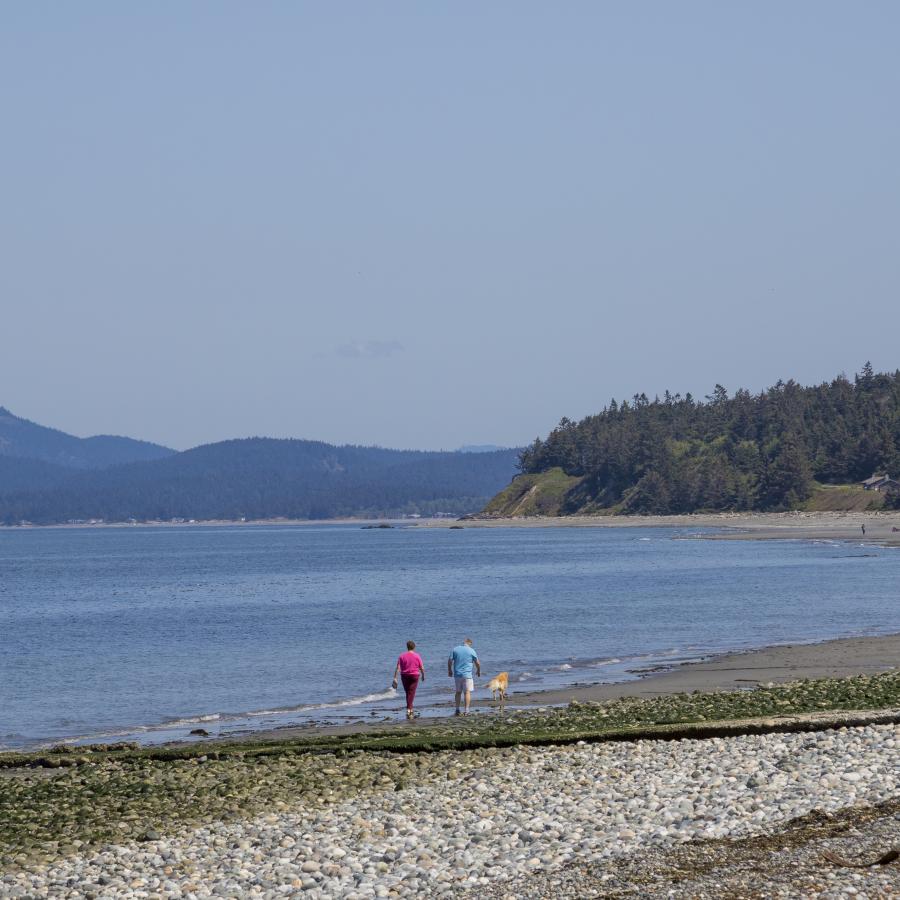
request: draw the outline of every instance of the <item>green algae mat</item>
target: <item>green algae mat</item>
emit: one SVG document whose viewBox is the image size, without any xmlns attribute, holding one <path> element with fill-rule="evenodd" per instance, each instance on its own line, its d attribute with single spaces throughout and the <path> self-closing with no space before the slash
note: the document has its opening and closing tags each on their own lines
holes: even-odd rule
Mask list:
<svg viewBox="0 0 900 900">
<path fill-rule="evenodd" d="M 498 748 L 581 741 L 692 738 L 857 724 L 847 711 L 874 719 L 878 711 L 900 709 L 900 674 L 894 672 L 843 679 L 824 679 L 731 692 L 680 694 L 655 698 L 624 698 L 607 702 L 505 712 L 341 735 L 266 741 L 217 742 L 138 749 L 127 747 L 59 748 L 39 754 L 0 754 L 0 870 L 40 865 L 61 856 L 108 844 L 153 839 L 189 827 L 299 808 L 314 809 L 363 793 L 395 790 L 434 779 L 453 778 L 480 764 Z"/>
</svg>

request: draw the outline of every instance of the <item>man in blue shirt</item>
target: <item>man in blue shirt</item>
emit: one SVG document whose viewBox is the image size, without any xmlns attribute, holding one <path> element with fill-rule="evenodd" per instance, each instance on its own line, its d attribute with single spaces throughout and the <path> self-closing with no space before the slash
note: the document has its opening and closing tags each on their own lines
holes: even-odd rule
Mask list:
<svg viewBox="0 0 900 900">
<path fill-rule="evenodd" d="M 454 647 L 448 659 L 448 676 L 455 678 L 455 715 L 460 716 L 460 708 L 461 696 L 465 692 L 465 714 L 468 715 L 470 706 L 471 694 L 474 689 L 473 666 L 476 674 L 481 677 L 480 663 L 477 654 L 473 648 L 471 638 L 466 638 L 463 644 Z"/>
</svg>

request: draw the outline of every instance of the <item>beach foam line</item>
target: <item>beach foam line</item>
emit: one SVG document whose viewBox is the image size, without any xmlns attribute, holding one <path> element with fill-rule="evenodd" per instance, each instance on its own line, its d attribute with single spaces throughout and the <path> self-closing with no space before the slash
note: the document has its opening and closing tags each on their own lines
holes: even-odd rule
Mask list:
<svg viewBox="0 0 900 900">
<path fill-rule="evenodd" d="M 199 724 L 218 721 L 223 717 L 219 714 L 199 714 L 199 715 L 175 719 L 166 721 L 157 726 L 142 726 L 150 728 L 157 727 L 161 728 L 172 727 L 177 727 L 187 725 Z"/>
<path fill-rule="evenodd" d="M 399 694 L 394 688 L 381 692 L 320 703 L 268 708 L 237 713 L 208 714 L 185 717 L 167 721 L 154 726 L 142 726 L 150 730 L 163 730 L 210 722 L 231 723 L 251 718 L 270 716 L 280 716 L 361 705 L 396 698 Z"/>
<path fill-rule="evenodd" d="M 576 673 L 584 670 L 599 669 L 631 662 L 635 658 L 626 657 L 622 658 L 613 656 L 597 658 L 570 658 L 566 662 L 555 664 L 544 664 L 535 666 L 533 662 L 528 664 L 521 660 L 516 660 L 517 665 L 510 665 L 506 667 L 510 673 L 510 680 L 517 683 L 525 681 L 532 681 L 539 682 L 547 676 L 557 676 L 562 673 Z"/>
<path fill-rule="evenodd" d="M 393 689 L 389 689 L 383 692 L 374 693 L 356 697 L 316 704 L 309 704 L 280 708 L 254 711 L 237 716 L 235 718 L 256 717 L 267 715 L 281 715 L 361 705 L 396 698 L 399 692 Z"/>
<path fill-rule="evenodd" d="M 150 725 L 136 725 L 95 732 L 91 732 L 53 740 L 36 742 L 37 747 L 48 747 L 60 744 L 74 744 L 87 741 L 102 742 L 114 738 L 136 737 L 142 735 L 162 733 L 208 723 L 218 723 L 227 725 L 253 718 L 268 716 L 281 716 L 323 710 L 351 707 L 395 698 L 399 696 L 396 690 L 390 689 L 382 692 L 316 704 L 308 704 L 250 711 L 241 713 L 218 713 L 200 714 L 172 719 Z"/>
</svg>

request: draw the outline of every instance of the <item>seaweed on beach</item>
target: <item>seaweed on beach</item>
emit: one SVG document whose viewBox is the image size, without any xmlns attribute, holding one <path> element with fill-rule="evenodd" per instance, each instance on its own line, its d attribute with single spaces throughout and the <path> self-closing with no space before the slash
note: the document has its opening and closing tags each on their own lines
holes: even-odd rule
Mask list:
<svg viewBox="0 0 900 900">
<path fill-rule="evenodd" d="M 57 748 L 37 754 L 0 754 L 0 868 L 28 867 L 93 846 L 141 839 L 215 821 L 239 819 L 289 807 L 317 808 L 366 792 L 396 790 L 427 779 L 456 777 L 487 755 L 518 746 L 616 740 L 699 738 L 732 734 L 819 729 L 900 716 L 900 674 L 890 673 L 841 679 L 823 679 L 762 686 L 750 691 L 680 694 L 654 698 L 632 698 L 490 714 L 409 726 L 378 727 L 350 734 L 177 745 L 149 748 L 115 745 L 111 748 Z"/>
</svg>

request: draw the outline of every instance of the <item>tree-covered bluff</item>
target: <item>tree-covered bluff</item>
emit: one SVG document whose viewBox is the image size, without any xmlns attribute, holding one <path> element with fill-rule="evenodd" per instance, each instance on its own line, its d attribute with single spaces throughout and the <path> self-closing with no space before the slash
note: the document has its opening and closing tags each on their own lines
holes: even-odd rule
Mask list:
<svg viewBox="0 0 900 900">
<path fill-rule="evenodd" d="M 869 363 L 851 380 L 844 376 L 810 388 L 783 381 L 756 395 L 740 389 L 732 396 L 720 385 L 702 401 L 669 392 L 651 401 L 644 393 L 620 404 L 614 400 L 599 413 L 577 422 L 564 418 L 546 439 L 537 439 L 519 454 L 520 476 L 485 508 L 486 515 L 605 513 L 672 514 L 706 511 L 786 510 L 796 508 L 851 508 L 846 504 L 863 503 L 863 508 L 896 503 L 896 499 L 857 488 L 838 490 L 827 486 L 857 484 L 875 472 L 900 473 L 900 370 L 890 374 L 874 373 Z"/>
</svg>

